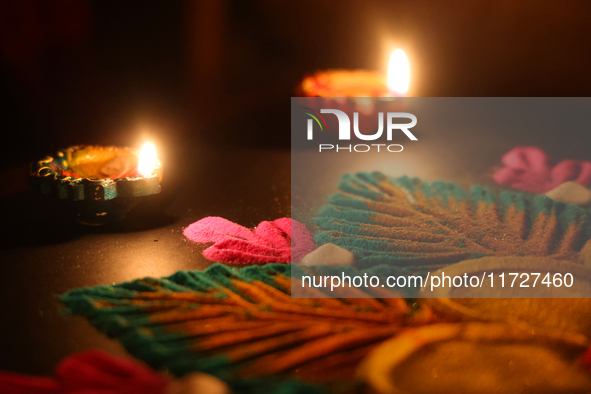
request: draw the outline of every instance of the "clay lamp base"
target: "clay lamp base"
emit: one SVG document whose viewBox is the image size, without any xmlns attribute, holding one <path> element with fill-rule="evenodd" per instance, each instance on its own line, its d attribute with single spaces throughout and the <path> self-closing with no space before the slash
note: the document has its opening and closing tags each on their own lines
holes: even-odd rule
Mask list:
<svg viewBox="0 0 591 394">
<path fill-rule="evenodd" d="M 73 146 L 57 152 L 54 158 L 50 156 L 31 164 L 29 178 L 31 188 L 41 194 L 63 200 L 80 224 L 96 226 L 114 222 L 123 218 L 141 197 L 159 193 L 161 189 L 160 183 L 162 178 L 162 165 L 156 158 L 152 172 L 145 177 L 138 173 L 139 152 L 133 149 L 124 147 L 80 146 Z"/>
</svg>

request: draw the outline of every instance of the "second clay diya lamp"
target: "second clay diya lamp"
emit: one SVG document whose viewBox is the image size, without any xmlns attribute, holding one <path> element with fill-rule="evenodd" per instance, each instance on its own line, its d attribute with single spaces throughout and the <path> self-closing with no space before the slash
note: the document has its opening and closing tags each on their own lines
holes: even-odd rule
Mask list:
<svg viewBox="0 0 591 394">
<path fill-rule="evenodd" d="M 301 97 L 319 97 L 338 102 L 339 107 L 346 108 L 349 100 L 355 110 L 365 114 L 373 113 L 373 98 L 382 98 L 387 101 L 397 97 L 402 97 L 406 95 L 409 89 L 410 81 L 410 67 L 407 56 L 403 50 L 397 48 L 390 57 L 387 74 L 376 71 L 360 70 L 343 70 L 339 69 L 319 71 L 304 78 L 296 90 L 297 95 Z"/>
<path fill-rule="evenodd" d="M 299 93 L 305 97 L 392 97 L 392 93 L 387 87 L 386 75 L 373 71 L 361 70 L 344 70 L 336 69 L 330 70 L 319 71 L 304 78 L 299 88 Z"/>
<path fill-rule="evenodd" d="M 122 219 L 141 197 L 160 193 L 163 167 L 158 159 L 155 146 L 148 142 L 138 151 L 132 148 L 108 146 L 74 146 L 58 151 L 54 156 L 50 156 L 31 164 L 29 178 L 32 189 L 44 195 L 54 197 L 65 201 L 79 223 L 95 226 L 109 223 Z"/>
<path fill-rule="evenodd" d="M 387 73 L 377 71 L 359 70 L 345 70 L 339 69 L 320 71 L 306 77 L 296 89 L 296 95 L 300 97 L 301 106 L 306 109 L 311 106 L 337 109 L 348 114 L 358 113 L 356 120 L 357 127 L 365 132 L 374 132 L 378 126 L 379 121 L 376 112 L 407 112 L 408 104 L 404 101 L 393 102 L 396 98 L 403 97 L 407 94 L 410 84 L 410 65 L 404 50 L 396 49 L 390 56 Z M 309 100 L 310 97 L 320 98 L 318 100 Z"/>
</svg>

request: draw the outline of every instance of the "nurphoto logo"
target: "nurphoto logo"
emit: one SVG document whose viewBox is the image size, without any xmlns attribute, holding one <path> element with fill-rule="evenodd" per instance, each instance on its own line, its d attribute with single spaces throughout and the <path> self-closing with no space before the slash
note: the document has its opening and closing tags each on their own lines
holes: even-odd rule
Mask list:
<svg viewBox="0 0 591 394">
<path fill-rule="evenodd" d="M 336 116 L 338 123 L 338 139 L 341 141 L 351 140 L 351 124 L 350 117 L 343 111 L 335 109 L 320 109 L 320 113 L 308 107 L 303 107 L 304 113 L 310 117 L 307 121 L 307 140 L 314 140 L 314 125 L 316 123 L 321 132 L 328 131 L 328 126 L 326 121 L 322 114 L 332 114 Z M 409 130 L 417 124 L 417 120 L 416 116 L 410 113 L 402 112 L 388 112 L 385 117 L 386 119 L 386 141 L 392 141 L 394 132 L 398 130 L 404 133 L 410 140 L 414 141 L 418 140 L 414 134 Z M 403 151 L 403 146 L 399 144 L 376 144 L 337 145 L 329 144 L 319 144 L 319 152 L 330 150 L 354 152 L 368 152 L 375 149 L 379 152 L 381 147 L 385 147 L 384 151 L 395 153 Z M 384 112 L 378 112 L 378 128 L 376 132 L 372 134 L 362 134 L 359 127 L 359 112 L 353 112 L 353 132 L 356 138 L 363 141 L 375 141 L 381 138 L 384 133 Z M 406 119 L 411 121 L 406 123 L 397 123 L 402 119 Z"/>
</svg>

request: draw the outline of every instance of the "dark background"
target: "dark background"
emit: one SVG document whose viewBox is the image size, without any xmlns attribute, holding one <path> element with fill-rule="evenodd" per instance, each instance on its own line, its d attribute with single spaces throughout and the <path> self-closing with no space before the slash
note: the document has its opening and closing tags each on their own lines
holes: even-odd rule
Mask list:
<svg viewBox="0 0 591 394">
<path fill-rule="evenodd" d="M 77 287 L 115 283 L 140 277 L 169 275 L 180 269 L 199 269 L 208 265 L 195 246 L 183 240 L 181 232 L 185 226 L 207 215 L 221 216 L 248 226 L 290 214 L 290 98 L 302 76 L 321 68 L 384 69 L 384 45 L 402 46 L 409 54 L 413 76 L 411 87 L 413 96 L 589 96 L 591 92 L 591 26 L 589 19 L 591 4 L 587 1 L 401 1 L 223 0 L 165 1 L 4 0 L 0 4 L 0 131 L 0 337 L 0 368 L 27 373 L 49 373 L 58 360 L 73 352 L 96 347 L 125 356 L 123 347 L 93 330 L 85 320 L 62 317 L 56 295 Z M 58 149 L 76 144 L 139 146 L 147 137 L 155 141 L 165 168 L 161 195 L 145 199 L 124 222 L 99 228 L 84 228 L 67 220 L 62 205 L 40 200 L 27 191 L 26 164 Z M 540 145 L 556 159 L 566 158 L 567 142 L 558 149 L 555 137 L 530 134 L 479 147 L 477 134 L 472 134 L 463 151 L 471 153 L 454 161 L 453 168 L 490 168 L 498 162 L 468 163 L 481 157 L 477 149 L 494 149 L 486 157 L 500 157 L 514 141 Z M 568 143 L 576 147 L 576 158 L 583 159 L 586 145 L 571 137 Z M 581 141 L 590 131 L 580 130 Z"/>
<path fill-rule="evenodd" d="M 273 117 L 278 110 L 287 113 L 287 104 L 270 106 L 293 95 L 294 87 L 306 73 L 325 68 L 383 69 L 385 40 L 401 46 L 408 52 L 413 68 L 412 93 L 416 96 L 588 96 L 591 88 L 591 43 L 590 3 L 586 1 L 423 1 L 319 1 L 225 0 L 149 1 L 5 0 L 0 5 L 0 91 L 3 99 L 0 111 L 0 129 L 4 138 L 0 146 L 0 168 L 8 169 L 73 143 L 93 143 L 135 145 L 146 130 L 168 143 L 190 138 L 208 142 L 289 147 L 288 118 Z M 257 132 L 246 135 L 238 128 L 228 128 L 224 134 L 210 132 L 212 124 L 238 119 L 257 123 Z"/>
</svg>

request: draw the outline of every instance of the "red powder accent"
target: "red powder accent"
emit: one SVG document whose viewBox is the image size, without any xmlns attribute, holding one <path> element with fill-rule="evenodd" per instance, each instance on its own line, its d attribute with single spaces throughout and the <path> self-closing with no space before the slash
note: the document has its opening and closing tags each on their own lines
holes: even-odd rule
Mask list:
<svg viewBox="0 0 591 394">
<path fill-rule="evenodd" d="M 493 179 L 498 183 L 504 185 L 508 185 L 516 189 L 539 193 L 544 193 L 558 186 L 567 181 L 573 181 L 587 187 L 591 184 L 591 162 L 587 161 L 565 160 L 559 163 L 552 168 L 548 157 L 544 151 L 537 147 L 523 146 L 513 149 L 503 156 L 502 162 L 506 165 L 493 175 Z"/>
<path fill-rule="evenodd" d="M 207 217 L 188 226 L 184 231 L 184 235 L 189 239 L 195 242 L 204 243 L 214 242 L 214 245 L 203 251 L 203 255 L 208 259 L 219 262 L 239 264 L 268 263 L 281 263 L 298 262 L 315 247 L 311 233 L 300 223 L 289 218 L 282 218 L 271 222 L 263 221 L 253 230 L 246 228 L 221 217 Z"/>
<path fill-rule="evenodd" d="M 0 392 L 8 394 L 71 394 L 75 393 L 96 394 L 127 394 L 131 393 L 162 394 L 169 383 L 167 379 L 150 369 L 131 360 L 114 356 L 99 350 L 90 350 L 85 352 L 70 356 L 62 360 L 55 369 L 56 378 L 42 377 L 36 377 L 6 372 L 0 372 Z"/>
<path fill-rule="evenodd" d="M 68 176 L 74 178 L 80 178 L 80 176 L 72 172 L 66 170 L 63 170 L 59 171 L 59 174 L 64 176 Z"/>
<path fill-rule="evenodd" d="M 586 370 L 591 372 L 591 348 L 588 348 L 584 355 L 580 357 L 579 361 L 580 361 L 583 366 Z"/>
</svg>

